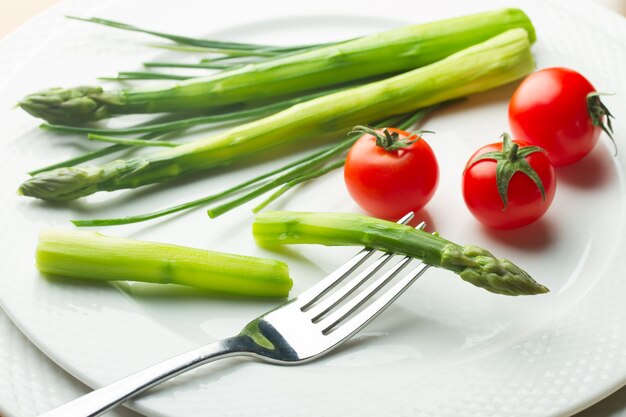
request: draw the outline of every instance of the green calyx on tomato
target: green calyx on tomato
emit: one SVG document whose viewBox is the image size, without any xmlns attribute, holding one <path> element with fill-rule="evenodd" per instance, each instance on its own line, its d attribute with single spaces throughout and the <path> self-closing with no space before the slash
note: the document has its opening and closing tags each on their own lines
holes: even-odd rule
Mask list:
<svg viewBox="0 0 626 417">
<path fill-rule="evenodd" d="M 380 129 L 376 129 L 369 126 L 361 125 L 356 125 L 348 134 L 368 134 L 373 136 L 376 141 L 376 146 L 380 147 L 387 151 L 393 151 L 409 147 L 413 143 L 418 140 L 421 134 L 426 132 L 433 133 L 429 131 L 408 132 L 412 134 L 410 137 L 400 135 L 398 132 L 391 132 L 386 128 Z"/>
<path fill-rule="evenodd" d="M 511 179 L 515 173 L 520 172 L 529 177 L 535 184 L 541 192 L 542 201 L 545 201 L 545 191 L 544 186 L 538 174 L 530 165 L 525 158 L 532 153 L 541 152 L 545 153 L 545 150 L 537 146 L 525 146 L 520 148 L 518 144 L 513 142 L 509 134 L 503 133 L 501 137 L 503 141 L 502 147 L 502 151 L 489 152 L 481 155 L 473 159 L 468 166 L 468 167 L 481 160 L 489 159 L 497 161 L 496 170 L 496 182 L 499 194 L 504 206 L 502 210 L 506 209 L 508 201 L 508 190 Z"/>
<path fill-rule="evenodd" d="M 600 100 L 600 96 L 603 93 L 594 92 L 589 93 L 586 97 L 587 109 L 593 125 L 600 128 L 608 135 L 612 142 L 617 154 L 617 146 L 613 135 L 613 131 L 611 119 L 614 117 L 604 103 Z"/>
</svg>

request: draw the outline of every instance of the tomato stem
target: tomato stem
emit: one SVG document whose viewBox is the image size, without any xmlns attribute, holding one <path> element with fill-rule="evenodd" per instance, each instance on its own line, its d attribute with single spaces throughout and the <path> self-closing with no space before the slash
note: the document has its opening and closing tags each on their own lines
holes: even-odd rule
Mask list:
<svg viewBox="0 0 626 417">
<path fill-rule="evenodd" d="M 390 152 L 405 148 L 409 146 L 420 139 L 419 135 L 424 131 L 410 132 L 410 137 L 401 137 L 401 135 L 396 132 L 391 132 L 386 128 L 374 128 L 364 125 L 356 125 L 348 134 L 368 134 L 373 135 L 376 141 L 376 145 Z"/>
<path fill-rule="evenodd" d="M 519 145 L 515 143 L 512 143 L 509 147 L 508 152 L 505 148 L 506 153 L 507 151 L 507 156 L 510 161 L 514 161 L 518 159 L 518 153 Z M 509 142 L 510 144 L 510 140 L 509 138 Z M 504 150 L 504 145 L 503 148 Z"/>
<path fill-rule="evenodd" d="M 609 136 L 613 145 L 615 151 L 614 155 L 617 156 L 617 146 L 613 134 L 612 121 L 610 120 L 614 117 L 606 106 L 600 99 L 600 95 L 607 95 L 606 93 L 592 92 L 586 96 L 588 113 L 594 126 L 599 127 Z"/>
<path fill-rule="evenodd" d="M 504 133 L 501 135 L 502 141 L 502 151 L 489 152 L 481 155 L 475 158 L 471 161 L 471 165 L 481 160 L 489 159 L 497 161 L 496 170 L 496 182 L 499 194 L 503 203 L 503 210 L 506 209 L 508 202 L 508 189 L 511 179 L 515 173 L 520 172 L 529 177 L 536 185 L 541 193 L 542 201 L 545 201 L 545 189 L 538 174 L 530 165 L 525 158 L 534 152 L 547 152 L 543 149 L 536 146 L 525 146 L 520 148 L 519 144 L 512 141 L 509 134 Z"/>
</svg>

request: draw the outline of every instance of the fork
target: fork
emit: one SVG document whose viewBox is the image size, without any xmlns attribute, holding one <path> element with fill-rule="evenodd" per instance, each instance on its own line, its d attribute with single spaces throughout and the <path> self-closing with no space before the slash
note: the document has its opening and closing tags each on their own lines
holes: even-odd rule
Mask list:
<svg viewBox="0 0 626 417">
<path fill-rule="evenodd" d="M 294 365 L 309 362 L 329 352 L 356 333 L 381 313 L 427 270 L 428 265 L 420 263 L 392 285 L 388 284 L 414 259 L 406 256 L 383 273 L 377 274 L 393 257 L 394 253 L 384 253 L 353 278 L 347 280 L 376 250 L 364 248 L 339 268 L 298 296 L 248 323 L 238 335 L 208 344 L 171 358 L 101 388 L 48 412 L 39 417 L 96 417 L 142 392 L 185 372 L 218 359 L 235 356 L 250 356 L 273 364 Z M 414 213 L 409 213 L 397 222 L 404 224 L 413 219 Z M 359 292 L 355 292 L 375 275 L 381 275 Z M 372 298 L 387 285 L 391 286 L 376 299 Z M 423 221 L 417 228 L 424 228 Z"/>
</svg>

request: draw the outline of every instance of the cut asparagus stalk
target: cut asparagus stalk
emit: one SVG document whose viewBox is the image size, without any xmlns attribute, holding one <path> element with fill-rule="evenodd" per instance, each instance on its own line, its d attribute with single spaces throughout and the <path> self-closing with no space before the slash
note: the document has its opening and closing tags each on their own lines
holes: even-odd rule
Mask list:
<svg viewBox="0 0 626 417">
<path fill-rule="evenodd" d="M 349 89 L 301 103 L 273 115 L 200 140 L 167 150 L 125 160 L 113 161 L 101 166 L 92 166 L 63 168 L 35 175 L 20 186 L 19 194 L 50 200 L 71 200 L 102 190 L 110 191 L 125 188 L 132 188 L 177 177 L 181 175 L 225 164 L 270 148 L 299 140 L 346 132 L 355 125 L 369 123 L 396 115 L 406 113 L 438 103 L 500 86 L 529 74 L 534 68 L 528 35 L 524 29 L 514 29 L 427 66 L 384 80 Z"/>
<path fill-rule="evenodd" d="M 95 85 L 75 88 L 54 88 L 27 96 L 18 104 L 27 112 L 53 123 L 74 124 L 110 117 L 118 114 L 174 112 L 218 109 L 228 105 L 257 103 L 344 82 L 406 71 L 435 62 L 472 45 L 479 43 L 512 28 L 522 28 L 527 31 L 531 42 L 535 40 L 533 24 L 522 11 L 517 9 L 503 9 L 413 26 L 404 27 L 325 47 L 316 48 L 224 71 L 204 77 L 187 80 L 164 88 L 115 90 L 105 91 Z"/>
<path fill-rule="evenodd" d="M 84 279 L 111 281 L 133 281 L 166 284 L 178 284 L 226 294 L 265 297 L 286 297 L 292 285 L 287 265 L 279 261 L 254 257 L 215 252 L 186 247 L 106 236 L 99 233 L 56 229 L 46 229 L 41 232 L 36 253 L 37 268 L 42 272 L 55 275 Z"/>
<path fill-rule="evenodd" d="M 338 213 L 318 213 L 267 211 L 256 215 L 253 227 L 254 238 L 259 245 L 266 246 L 292 244 L 318 244 L 332 246 L 357 246 L 362 245 L 379 250 L 401 254 L 417 258 L 428 264 L 446 269 L 456 273 L 465 281 L 494 293 L 509 295 L 532 295 L 549 292 L 548 288 L 538 283 L 526 272 L 506 259 L 498 259 L 485 249 L 471 245 L 462 246 L 435 235 L 407 226 L 358 214 Z"/>
</svg>

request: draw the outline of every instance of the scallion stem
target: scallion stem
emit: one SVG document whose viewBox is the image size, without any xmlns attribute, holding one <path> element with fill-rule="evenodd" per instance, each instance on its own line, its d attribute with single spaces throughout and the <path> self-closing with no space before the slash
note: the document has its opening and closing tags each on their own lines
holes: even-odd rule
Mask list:
<svg viewBox="0 0 626 417">
<path fill-rule="evenodd" d="M 153 72 L 119 72 L 117 77 L 99 77 L 98 80 L 109 81 L 120 81 L 145 80 L 186 80 L 191 79 L 196 77 L 192 76 L 180 75 L 168 74 Z"/>
<path fill-rule="evenodd" d="M 253 213 L 257 213 L 266 207 L 272 202 L 300 183 L 322 176 L 329 172 L 344 166 L 345 164 L 345 159 L 334 162 L 318 170 L 301 176 L 289 181 L 276 191 L 260 204 L 255 207 L 252 211 Z"/>
<path fill-rule="evenodd" d="M 33 170 L 29 171 L 27 175 L 33 176 L 39 173 L 49 171 L 55 169 L 73 166 L 104 156 L 130 148 L 129 146 L 116 144 L 108 147 L 92 151 L 76 157 Z M 141 137 L 142 140 L 149 140 L 157 137 L 161 135 L 160 133 L 149 133 Z"/>
<path fill-rule="evenodd" d="M 147 46 L 155 48 L 163 49 L 180 52 L 222 54 L 226 56 L 225 59 L 229 58 L 248 57 L 275 57 L 283 54 L 279 52 L 275 52 L 258 50 L 243 50 L 223 48 L 213 48 L 176 44 L 172 45 L 166 44 L 147 44 Z"/>
<path fill-rule="evenodd" d="M 311 45 L 282 47 L 270 45 L 264 45 L 245 43 L 229 42 L 219 41 L 208 39 L 196 38 L 178 35 L 145 29 L 136 26 L 102 18 L 83 18 L 71 16 L 66 16 L 67 18 L 86 22 L 94 23 L 111 27 L 128 31 L 132 31 L 147 34 L 166 39 L 182 44 L 187 45 L 210 48 L 250 51 L 273 52 L 289 51 L 301 49 L 307 49 L 319 45 Z M 324 45 L 328 44 L 320 44 L 319 46 Z"/>
<path fill-rule="evenodd" d="M 206 69 L 224 69 L 236 67 L 242 64 L 217 63 L 213 62 L 197 63 L 191 63 L 169 62 L 144 62 L 143 66 L 147 68 L 183 68 Z"/>
<path fill-rule="evenodd" d="M 181 145 L 175 142 L 165 141 L 158 141 L 137 139 L 121 138 L 116 137 L 106 136 L 95 134 L 88 134 L 87 137 L 90 140 L 112 143 L 128 146 L 155 147 L 176 147 Z"/>
</svg>

